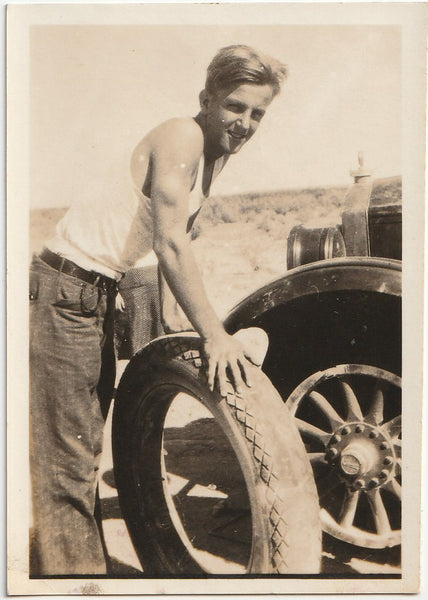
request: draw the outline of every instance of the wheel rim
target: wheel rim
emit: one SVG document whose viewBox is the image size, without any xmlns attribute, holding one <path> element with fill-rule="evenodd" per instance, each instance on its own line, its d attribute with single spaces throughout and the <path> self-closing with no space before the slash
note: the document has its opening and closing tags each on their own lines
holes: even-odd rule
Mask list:
<svg viewBox="0 0 428 600">
<path fill-rule="evenodd" d="M 321 518 L 324 531 L 339 539 L 358 546 L 374 548 L 385 548 L 401 544 L 401 380 L 397 375 L 376 367 L 365 365 L 345 364 L 315 373 L 298 386 L 289 397 L 286 404 L 295 418 L 313 468 L 320 498 Z"/>
<path fill-rule="evenodd" d="M 251 570 L 254 551 L 254 523 L 251 507 L 252 497 L 239 465 L 238 459 L 225 433 L 217 422 L 214 414 L 187 389 L 167 384 L 154 389 L 153 394 L 156 416 L 150 420 L 160 426 L 159 468 L 159 478 L 162 482 L 163 501 L 169 515 L 164 520 L 162 527 L 167 529 L 172 524 L 180 541 L 193 561 L 206 573 L 224 573 L 245 574 Z M 217 456 L 220 446 L 222 458 L 229 464 L 213 465 L 215 457 L 211 456 L 211 464 L 203 460 L 203 452 L 212 442 L 211 455 Z M 158 497 L 159 491 L 151 491 L 146 489 L 146 502 L 152 503 L 151 495 Z M 178 426 L 174 424 L 174 414 L 188 415 Z M 136 467 L 136 487 L 145 479 Z M 188 439 L 196 430 L 202 432 L 196 440 Z M 144 462 L 149 458 L 145 456 L 139 459 Z M 238 506 L 233 502 L 239 498 Z M 227 504 L 230 498 L 234 504 Z"/>
</svg>

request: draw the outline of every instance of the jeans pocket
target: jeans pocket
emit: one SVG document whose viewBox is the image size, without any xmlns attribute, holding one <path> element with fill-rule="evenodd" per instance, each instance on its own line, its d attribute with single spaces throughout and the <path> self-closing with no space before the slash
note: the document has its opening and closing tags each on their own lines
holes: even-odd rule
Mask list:
<svg viewBox="0 0 428 600">
<path fill-rule="evenodd" d="M 84 316 L 90 316 L 94 314 L 98 306 L 102 292 L 98 287 L 86 283 L 76 278 L 72 278 L 61 273 L 58 278 L 58 283 L 56 293 L 56 299 L 53 306 L 59 307 Z"/>
</svg>

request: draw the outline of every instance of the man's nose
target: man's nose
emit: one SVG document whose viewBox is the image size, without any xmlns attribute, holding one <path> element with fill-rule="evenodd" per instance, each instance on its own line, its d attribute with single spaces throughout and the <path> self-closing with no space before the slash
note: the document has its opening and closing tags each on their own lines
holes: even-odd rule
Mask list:
<svg viewBox="0 0 428 600">
<path fill-rule="evenodd" d="M 248 130 L 250 126 L 251 119 L 250 117 L 250 113 L 248 113 L 246 112 L 241 114 L 238 120 L 238 122 L 242 128 L 243 129 Z"/>
</svg>

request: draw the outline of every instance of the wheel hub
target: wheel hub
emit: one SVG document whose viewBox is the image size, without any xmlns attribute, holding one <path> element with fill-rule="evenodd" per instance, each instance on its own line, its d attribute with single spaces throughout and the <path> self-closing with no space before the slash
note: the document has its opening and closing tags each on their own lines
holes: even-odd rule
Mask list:
<svg viewBox="0 0 428 600">
<path fill-rule="evenodd" d="M 358 421 L 349 423 L 339 428 L 333 433 L 326 449 L 326 459 L 346 485 L 353 490 L 371 489 L 381 486 L 393 477 L 395 473 L 396 458 L 392 440 L 382 427 L 365 422 Z"/>
<path fill-rule="evenodd" d="M 342 454 L 340 461 L 340 467 L 343 472 L 347 475 L 351 476 L 355 476 L 359 474 L 361 470 L 362 466 L 360 461 L 356 455 L 348 453 L 346 454 Z"/>
</svg>

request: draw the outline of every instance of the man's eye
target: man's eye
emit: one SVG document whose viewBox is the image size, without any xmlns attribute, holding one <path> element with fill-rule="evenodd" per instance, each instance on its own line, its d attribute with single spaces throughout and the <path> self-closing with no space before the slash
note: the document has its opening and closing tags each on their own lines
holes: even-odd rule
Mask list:
<svg viewBox="0 0 428 600">
<path fill-rule="evenodd" d="M 241 113 L 245 110 L 243 106 L 238 104 L 230 104 L 226 107 L 232 112 L 237 113 Z"/>
<path fill-rule="evenodd" d="M 259 122 L 263 117 L 265 113 L 263 112 L 265 111 L 254 111 L 252 114 L 252 119 Z"/>
</svg>

